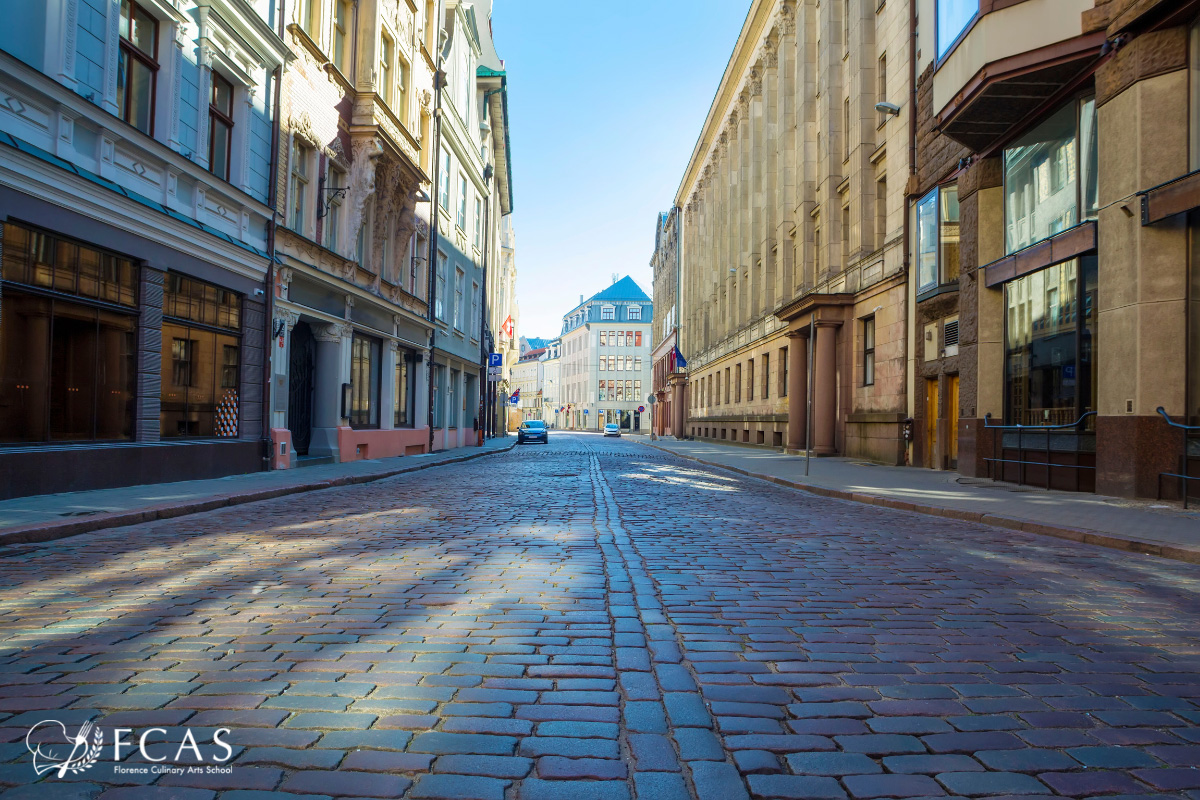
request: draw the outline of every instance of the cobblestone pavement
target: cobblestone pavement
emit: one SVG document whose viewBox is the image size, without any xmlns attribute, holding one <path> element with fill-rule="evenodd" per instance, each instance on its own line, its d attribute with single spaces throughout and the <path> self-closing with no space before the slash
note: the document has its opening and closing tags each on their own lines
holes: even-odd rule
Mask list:
<svg viewBox="0 0 1200 800">
<path fill-rule="evenodd" d="M 694 464 L 623 441 L 556 433 L 549 444 L 381 481 L 32 545 L 0 547 L 0 798 L 247 800 L 326 797 L 618 800 L 1054 795 L 1200 798 L 1200 567 L 807 495 Z M 59 719 L 70 734 L 91 720 L 105 739 L 97 763 L 76 773 L 35 775 L 25 741 L 31 725 Z M 178 747 L 190 729 L 208 765 L 225 753 L 211 738 L 223 726 L 233 755 L 228 772 L 186 771 L 197 753 Z M 114 763 L 111 742 L 117 727 L 132 744 L 147 732 L 146 753 L 130 745 Z"/>
</svg>

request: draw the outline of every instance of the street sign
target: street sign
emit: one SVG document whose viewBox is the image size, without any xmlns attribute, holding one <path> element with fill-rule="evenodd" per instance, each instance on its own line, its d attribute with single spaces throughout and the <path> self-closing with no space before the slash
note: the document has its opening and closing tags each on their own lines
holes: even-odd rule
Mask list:
<svg viewBox="0 0 1200 800">
<path fill-rule="evenodd" d="M 638 408 L 638 412 L 640 413 L 644 413 L 645 411 L 645 406 L 639 406 Z"/>
<path fill-rule="evenodd" d="M 489 382 L 499 382 L 502 378 L 503 368 L 498 366 L 488 366 L 488 374 L 487 378 Z"/>
<path fill-rule="evenodd" d="M 489 368 L 501 368 L 503 365 L 503 353 L 490 353 L 488 356 L 488 364 Z"/>
<path fill-rule="evenodd" d="M 647 395 L 647 401 L 650 405 L 654 405 L 657 401 L 657 397 L 653 394 Z"/>
</svg>

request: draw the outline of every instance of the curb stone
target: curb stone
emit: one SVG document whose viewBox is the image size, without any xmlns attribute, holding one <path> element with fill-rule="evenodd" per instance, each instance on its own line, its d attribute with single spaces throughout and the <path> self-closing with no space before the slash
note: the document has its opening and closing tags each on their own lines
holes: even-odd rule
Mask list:
<svg viewBox="0 0 1200 800">
<path fill-rule="evenodd" d="M 1056 525 L 994 514 L 961 510 L 909 502 L 858 492 L 850 492 L 797 482 L 703 459 L 644 441 L 638 443 L 688 460 L 820 496 L 933 516 L 937 516 L 1036 534 L 1119 550 L 1130 551 L 1200 565 L 1200 548 L 1177 545 L 1150 543 L 1090 529 Z"/>
<path fill-rule="evenodd" d="M 105 529 L 128 526 L 161 519 L 168 519 L 295 494 L 372 482 L 402 474 L 506 452 L 514 448 L 516 444 L 515 440 L 510 444 L 483 452 L 475 452 L 434 462 L 424 462 L 414 465 L 363 475 L 351 475 L 297 484 L 208 497 L 184 502 L 153 505 L 137 509 L 104 513 L 78 520 L 60 522 L 54 521 L 0 530 L 0 546 L 50 541 Z"/>
</svg>

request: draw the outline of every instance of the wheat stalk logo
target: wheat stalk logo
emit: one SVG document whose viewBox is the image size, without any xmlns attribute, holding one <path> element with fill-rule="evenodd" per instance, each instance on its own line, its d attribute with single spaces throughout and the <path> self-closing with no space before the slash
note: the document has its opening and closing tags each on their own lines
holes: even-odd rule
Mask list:
<svg viewBox="0 0 1200 800">
<path fill-rule="evenodd" d="M 78 774 L 93 766 L 97 761 L 102 750 L 103 736 L 101 729 L 93 726 L 90 721 L 84 722 L 77 733 L 73 736 L 67 734 L 65 726 L 59 720 L 43 720 L 31 728 L 26 737 L 27 748 L 32 752 L 35 771 L 39 776 L 57 770 L 57 777 L 62 778 L 68 773 Z M 35 731 L 46 731 L 49 741 L 37 742 L 31 741 Z M 61 755 L 68 745 L 70 749 L 65 758 Z"/>
</svg>

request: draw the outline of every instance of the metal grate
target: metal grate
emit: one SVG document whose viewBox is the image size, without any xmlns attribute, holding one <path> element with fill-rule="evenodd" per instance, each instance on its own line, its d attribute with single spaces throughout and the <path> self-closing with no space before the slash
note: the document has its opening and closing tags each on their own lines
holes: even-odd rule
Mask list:
<svg viewBox="0 0 1200 800">
<path fill-rule="evenodd" d="M 957 347 L 959 343 L 959 323 L 958 319 L 945 321 L 944 328 L 944 341 L 943 348 Z"/>
</svg>

